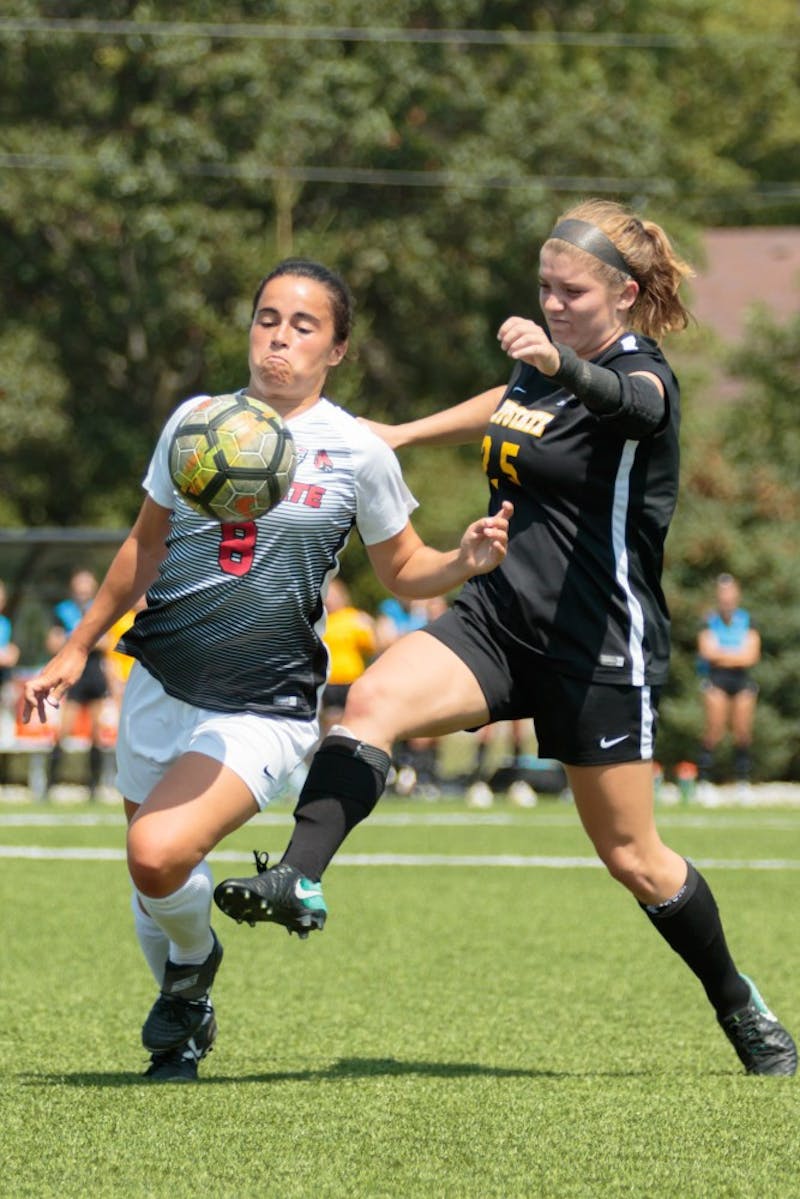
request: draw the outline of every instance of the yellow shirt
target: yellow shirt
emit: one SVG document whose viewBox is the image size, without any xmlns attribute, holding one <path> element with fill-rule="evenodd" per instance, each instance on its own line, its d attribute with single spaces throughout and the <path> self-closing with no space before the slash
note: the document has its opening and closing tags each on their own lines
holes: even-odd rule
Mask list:
<svg viewBox="0 0 800 1199">
<path fill-rule="evenodd" d="M 107 651 L 106 659 L 109 670 L 114 677 L 123 682 L 127 681 L 135 659 L 114 649 L 122 635 L 133 625 L 136 614 L 136 610 L 129 610 L 112 625 L 107 634 L 107 643 L 111 648 Z"/>
<path fill-rule="evenodd" d="M 364 672 L 368 660 L 375 652 L 376 644 L 373 623 L 368 614 L 349 605 L 329 614 L 324 639 L 330 655 L 330 672 L 328 681 L 333 684 L 342 685 L 350 684 Z"/>
</svg>

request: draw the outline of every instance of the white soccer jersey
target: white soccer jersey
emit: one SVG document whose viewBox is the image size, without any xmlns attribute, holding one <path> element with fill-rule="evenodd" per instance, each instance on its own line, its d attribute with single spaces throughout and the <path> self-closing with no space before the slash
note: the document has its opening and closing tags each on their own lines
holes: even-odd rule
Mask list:
<svg viewBox="0 0 800 1199">
<path fill-rule="evenodd" d="M 155 503 L 172 509 L 167 555 L 147 598 L 147 606 L 121 641 L 121 648 L 141 662 L 169 694 L 202 707 L 222 711 L 274 712 L 304 720 L 314 719 L 328 667 L 328 653 L 322 641 L 325 618 L 323 602 L 329 580 L 338 569 L 338 560 L 354 524 L 366 545 L 382 542 L 401 532 L 417 504 L 403 480 L 398 460 L 390 447 L 348 413 L 325 398 L 287 423 L 296 441 L 298 469 L 286 497 L 271 512 L 254 521 L 225 525 L 196 512 L 179 496 L 169 475 L 168 456 L 173 432 L 183 416 L 201 397 L 192 398 L 177 408 L 162 431 L 143 484 Z"/>
</svg>

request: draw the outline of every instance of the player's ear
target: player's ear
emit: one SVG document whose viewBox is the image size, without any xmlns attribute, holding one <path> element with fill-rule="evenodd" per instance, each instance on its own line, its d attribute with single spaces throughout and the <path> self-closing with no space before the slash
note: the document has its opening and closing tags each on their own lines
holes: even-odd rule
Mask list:
<svg viewBox="0 0 800 1199">
<path fill-rule="evenodd" d="M 333 346 L 329 356 L 328 364 L 333 367 L 337 365 L 342 361 L 346 354 L 349 346 L 349 340 L 337 343 Z"/>
<path fill-rule="evenodd" d="M 628 279 L 623 288 L 618 301 L 618 308 L 624 310 L 629 310 L 634 304 L 639 294 L 640 289 L 638 283 L 632 279 Z"/>
</svg>

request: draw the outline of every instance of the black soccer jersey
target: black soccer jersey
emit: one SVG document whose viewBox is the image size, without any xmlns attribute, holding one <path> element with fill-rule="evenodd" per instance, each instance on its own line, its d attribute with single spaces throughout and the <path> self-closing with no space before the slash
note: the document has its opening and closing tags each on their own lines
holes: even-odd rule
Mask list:
<svg viewBox="0 0 800 1199">
<path fill-rule="evenodd" d="M 546 657 L 549 665 L 569 675 L 599 682 L 640 685 L 662 683 L 667 675 L 669 651 L 669 615 L 660 582 L 664 542 L 677 497 L 679 462 L 679 387 L 656 342 L 628 332 L 594 361 L 619 372 L 650 372 L 664 384 L 667 412 L 659 430 L 641 440 L 627 440 L 611 419 L 599 419 L 572 395 L 526 363 L 513 377 L 489 424 L 482 446 L 483 463 L 492 491 L 490 511 L 496 511 L 504 499 L 514 502 L 508 555 L 492 573 L 472 579 L 463 588 L 456 606 L 480 611 L 508 639 Z"/>
</svg>

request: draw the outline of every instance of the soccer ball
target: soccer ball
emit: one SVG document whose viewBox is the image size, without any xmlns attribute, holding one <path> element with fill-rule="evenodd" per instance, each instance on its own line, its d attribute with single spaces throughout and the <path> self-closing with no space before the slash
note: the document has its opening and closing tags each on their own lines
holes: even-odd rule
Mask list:
<svg viewBox="0 0 800 1199">
<path fill-rule="evenodd" d="M 184 416 L 174 433 L 169 452 L 170 473 L 176 489 L 191 506 L 223 523 L 254 520 L 274 508 L 286 494 L 296 471 L 297 457 L 292 435 L 279 415 L 265 402 L 242 393 L 203 398 Z"/>
</svg>

